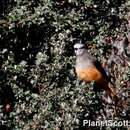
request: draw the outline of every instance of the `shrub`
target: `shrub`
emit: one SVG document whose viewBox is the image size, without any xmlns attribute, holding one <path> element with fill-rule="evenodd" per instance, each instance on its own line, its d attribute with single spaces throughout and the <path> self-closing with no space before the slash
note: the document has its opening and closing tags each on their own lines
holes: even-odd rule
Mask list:
<svg viewBox="0 0 130 130">
<path fill-rule="evenodd" d="M 125 35 L 128 30 L 126 26 L 127 22 L 126 18 L 127 6 L 127 1 L 121 0 L 112 0 L 98 1 L 84 0 L 80 1 L 74 0 L 46 1 L 42 0 L 37 1 L 33 0 L 31 1 L 26 0 L 22 1 L 16 1 L 14 5 L 13 1 L 7 11 L 4 10 L 3 17 L 0 21 L 0 41 L 1 45 L 0 54 L 1 54 L 0 61 L 1 70 L 0 71 L 0 91 L 1 96 L 0 103 L 1 109 L 0 114 L 1 128 L 12 129 L 22 129 L 27 130 L 31 129 L 38 130 L 42 129 L 45 130 L 61 129 L 66 130 L 72 130 L 85 129 L 82 123 L 83 119 L 87 119 L 96 120 L 100 118 L 104 120 L 107 119 L 116 119 L 121 120 L 129 118 L 129 112 L 124 110 L 122 111 L 119 107 L 117 116 L 112 115 L 114 109 L 112 106 L 103 104 L 101 98 L 102 93 L 97 93 L 93 92 L 93 83 L 85 85 L 78 80 L 74 72 L 75 57 L 73 50 L 73 46 L 75 42 L 80 40 L 87 45 L 89 51 L 99 59 L 103 63 L 107 60 L 107 69 L 110 71 L 118 91 L 118 95 L 124 99 L 127 99 L 127 92 L 129 84 L 129 68 L 127 64 L 123 65 L 122 62 L 128 63 L 126 56 L 122 55 L 125 60 L 121 58 L 121 53 L 118 57 L 119 48 L 117 48 L 117 53 L 113 54 L 115 47 L 113 47 L 113 42 L 120 34 Z M 96 127 L 92 129 L 99 129 L 101 128 Z M 106 111 L 111 114 L 105 114 Z M 102 129 L 108 129 L 103 127 Z"/>
</svg>

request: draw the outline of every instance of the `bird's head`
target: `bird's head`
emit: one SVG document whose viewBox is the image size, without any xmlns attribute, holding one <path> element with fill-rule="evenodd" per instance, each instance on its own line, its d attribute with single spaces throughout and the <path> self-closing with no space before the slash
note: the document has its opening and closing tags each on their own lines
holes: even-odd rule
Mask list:
<svg viewBox="0 0 130 130">
<path fill-rule="evenodd" d="M 86 48 L 85 44 L 80 43 L 76 43 L 74 46 L 74 48 L 76 56 L 81 56 L 85 51 L 86 53 Z"/>
</svg>

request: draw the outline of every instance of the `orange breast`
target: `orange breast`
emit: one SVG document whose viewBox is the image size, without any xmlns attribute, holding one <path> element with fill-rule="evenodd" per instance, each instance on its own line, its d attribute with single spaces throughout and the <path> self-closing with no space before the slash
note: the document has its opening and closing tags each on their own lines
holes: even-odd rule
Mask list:
<svg viewBox="0 0 130 130">
<path fill-rule="evenodd" d="M 77 75 L 80 79 L 86 81 L 84 82 L 89 82 L 94 81 L 98 83 L 104 82 L 105 80 L 101 72 L 98 71 L 97 68 L 93 67 L 89 68 L 80 69 L 76 68 L 76 71 Z"/>
</svg>

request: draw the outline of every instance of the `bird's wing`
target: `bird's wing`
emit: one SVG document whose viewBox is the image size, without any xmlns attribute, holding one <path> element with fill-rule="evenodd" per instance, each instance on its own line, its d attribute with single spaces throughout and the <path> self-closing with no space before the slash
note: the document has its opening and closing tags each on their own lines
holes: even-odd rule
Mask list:
<svg viewBox="0 0 130 130">
<path fill-rule="evenodd" d="M 96 67 L 99 71 L 100 72 L 101 72 L 104 77 L 106 80 L 106 81 L 110 82 L 110 79 L 106 72 L 102 66 L 99 61 L 95 60 L 97 61 L 94 61 L 94 63 Z"/>
</svg>

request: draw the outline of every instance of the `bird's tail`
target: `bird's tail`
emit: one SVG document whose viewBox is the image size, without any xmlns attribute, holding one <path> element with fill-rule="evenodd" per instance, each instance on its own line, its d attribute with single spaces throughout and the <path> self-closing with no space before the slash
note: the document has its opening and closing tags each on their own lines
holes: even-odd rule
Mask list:
<svg viewBox="0 0 130 130">
<path fill-rule="evenodd" d="M 119 97 L 117 96 L 116 89 L 114 88 L 110 85 L 108 85 L 109 88 L 111 93 L 111 96 L 117 105 L 118 101 L 119 103 Z"/>
<path fill-rule="evenodd" d="M 108 85 L 108 86 L 110 93 L 111 97 L 115 98 L 116 97 L 117 98 L 118 97 L 116 91 L 117 90 L 110 85 Z"/>
<path fill-rule="evenodd" d="M 116 89 L 112 87 L 112 86 L 107 83 L 108 84 L 103 85 L 105 86 L 105 90 L 108 96 L 109 95 L 110 96 L 112 100 L 116 103 L 119 101 L 119 97 L 117 96 Z"/>
<path fill-rule="evenodd" d="M 123 109 L 127 107 L 127 106 L 126 102 L 122 100 L 117 96 L 116 89 L 114 88 L 110 85 L 108 85 L 108 89 L 106 90 L 107 92 L 113 100 L 114 101 L 116 106 L 119 107 L 123 108 Z"/>
</svg>

